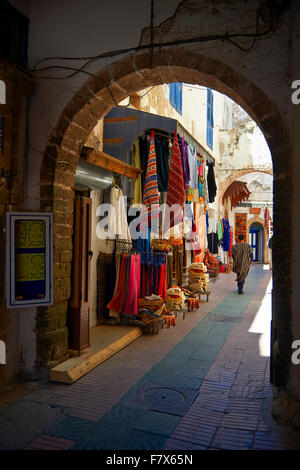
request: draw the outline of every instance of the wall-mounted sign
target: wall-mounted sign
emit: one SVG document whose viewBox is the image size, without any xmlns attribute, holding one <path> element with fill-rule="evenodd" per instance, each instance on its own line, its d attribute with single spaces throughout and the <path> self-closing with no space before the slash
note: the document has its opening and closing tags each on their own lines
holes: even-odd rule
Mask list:
<svg viewBox="0 0 300 470">
<path fill-rule="evenodd" d="M 30 306 L 52 305 L 53 301 L 53 248 L 52 223 L 53 217 L 52 213 L 25 213 L 7 212 L 6 217 L 6 288 L 7 308 Z"/>
</svg>

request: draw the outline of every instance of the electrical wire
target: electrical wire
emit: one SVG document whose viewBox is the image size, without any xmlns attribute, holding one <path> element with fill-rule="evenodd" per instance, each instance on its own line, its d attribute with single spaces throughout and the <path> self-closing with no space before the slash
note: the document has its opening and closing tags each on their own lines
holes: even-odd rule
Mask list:
<svg viewBox="0 0 300 470">
<path fill-rule="evenodd" d="M 270 24 L 267 30 L 259 33 L 259 19 L 261 14 L 263 3 L 261 2 L 257 11 L 255 33 L 237 33 L 218 35 L 205 36 L 166 42 L 154 43 L 154 32 L 153 19 L 154 15 L 153 6 L 153 0 L 151 0 L 150 36 L 150 44 L 136 46 L 103 53 L 95 56 L 81 57 L 65 57 L 61 56 L 55 57 L 46 57 L 37 62 L 33 69 L 30 71 L 33 73 L 38 73 L 42 71 L 64 67 L 56 65 L 45 67 L 37 68 L 37 66 L 46 61 L 52 60 L 75 61 L 79 60 L 80 61 L 85 60 L 86 62 L 79 68 L 73 68 L 65 67 L 65 70 L 72 70 L 72 73 L 63 77 L 39 77 L 42 78 L 65 79 L 70 78 L 81 72 L 84 72 L 86 67 L 87 67 L 99 59 L 116 57 L 114 56 L 125 54 L 132 52 L 137 52 L 141 50 L 150 49 L 150 63 L 152 60 L 154 49 L 179 45 L 216 41 L 226 41 L 233 45 L 244 52 L 248 52 L 255 46 L 257 39 L 266 36 L 272 32 L 273 28 L 273 15 L 272 4 L 268 2 L 270 13 Z M 234 39 L 238 39 L 241 38 L 254 38 L 250 46 L 246 48 L 238 44 Z"/>
</svg>

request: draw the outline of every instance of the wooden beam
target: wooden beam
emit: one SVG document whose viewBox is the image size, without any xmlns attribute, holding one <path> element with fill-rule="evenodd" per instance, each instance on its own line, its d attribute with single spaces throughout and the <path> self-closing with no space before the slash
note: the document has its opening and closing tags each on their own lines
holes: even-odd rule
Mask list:
<svg viewBox="0 0 300 470">
<path fill-rule="evenodd" d="M 132 179 L 137 179 L 142 172 L 142 170 L 119 160 L 101 151 L 93 150 L 88 148 L 85 153 L 85 157 L 87 162 L 94 165 L 108 170 L 118 174 L 126 176 Z"/>
<path fill-rule="evenodd" d="M 106 118 L 104 119 L 104 123 L 111 123 L 122 122 L 137 121 L 138 119 L 137 117 L 133 116 L 129 116 L 129 117 L 111 118 Z"/>
<path fill-rule="evenodd" d="M 119 143 L 123 142 L 123 139 L 121 138 L 109 138 L 111 139 L 106 138 L 108 139 L 103 139 L 103 143 L 110 144 Z"/>
</svg>

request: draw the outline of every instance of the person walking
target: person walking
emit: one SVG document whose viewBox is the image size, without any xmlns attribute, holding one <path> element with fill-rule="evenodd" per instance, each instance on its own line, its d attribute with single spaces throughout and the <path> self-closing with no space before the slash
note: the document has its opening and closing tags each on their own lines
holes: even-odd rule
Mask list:
<svg viewBox="0 0 300 470">
<path fill-rule="evenodd" d="M 233 272 L 237 274 L 236 280 L 238 288 L 238 294 L 240 295 L 244 294 L 243 289 L 245 281 L 250 269 L 250 265 L 253 259 L 253 250 L 248 243 L 245 242 L 245 238 L 243 234 L 238 235 L 238 242 L 234 245 L 232 249 L 233 267 Z"/>
</svg>

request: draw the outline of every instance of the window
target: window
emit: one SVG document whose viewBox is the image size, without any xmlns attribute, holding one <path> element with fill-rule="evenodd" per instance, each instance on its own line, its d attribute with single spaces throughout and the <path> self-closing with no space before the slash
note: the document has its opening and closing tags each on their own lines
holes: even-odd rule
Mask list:
<svg viewBox="0 0 300 470">
<path fill-rule="evenodd" d="M 211 89 L 207 87 L 207 128 L 206 141 L 208 146 L 212 149 L 213 149 L 213 129 L 214 125 L 213 116 L 213 93 Z"/>
<path fill-rule="evenodd" d="M 171 105 L 176 109 L 179 114 L 182 114 L 182 83 L 171 83 L 170 85 L 170 89 L 169 100 Z"/>
</svg>

